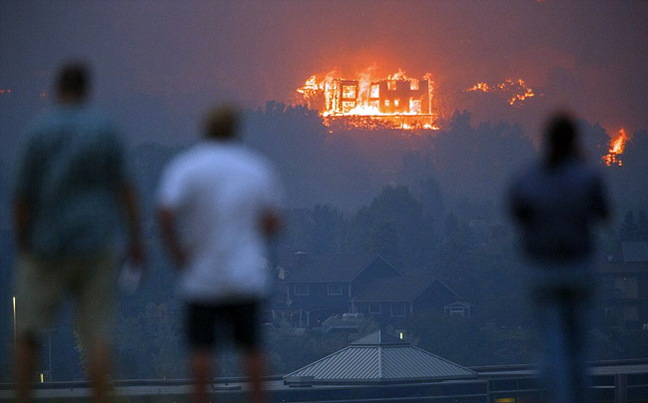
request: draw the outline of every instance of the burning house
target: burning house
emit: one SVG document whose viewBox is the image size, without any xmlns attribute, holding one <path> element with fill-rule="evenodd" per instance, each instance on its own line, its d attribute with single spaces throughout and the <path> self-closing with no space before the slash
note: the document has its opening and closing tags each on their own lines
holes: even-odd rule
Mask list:
<svg viewBox="0 0 648 403">
<path fill-rule="evenodd" d="M 331 73 L 318 83 L 316 76 L 312 76 L 299 91 L 310 108 L 319 110 L 327 126 L 357 127 L 371 128 L 382 127 L 405 129 L 438 129 L 436 125 L 438 117 L 433 107 L 433 82 L 429 74 L 420 79 L 407 77 L 404 73 L 400 72 L 386 78 L 375 79 L 369 74 L 364 74 L 357 80 L 342 79 Z"/>
</svg>

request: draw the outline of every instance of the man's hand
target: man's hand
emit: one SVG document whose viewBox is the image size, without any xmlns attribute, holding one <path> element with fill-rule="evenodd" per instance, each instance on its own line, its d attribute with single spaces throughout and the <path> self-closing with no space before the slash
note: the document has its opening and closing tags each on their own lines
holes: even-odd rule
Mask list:
<svg viewBox="0 0 648 403">
<path fill-rule="evenodd" d="M 144 245 L 140 229 L 140 223 L 136 197 L 134 190 L 131 186 L 124 184 L 118 188 L 118 198 L 125 216 L 129 239 L 128 248 L 128 257 L 133 266 L 145 271 L 146 258 Z"/>
</svg>

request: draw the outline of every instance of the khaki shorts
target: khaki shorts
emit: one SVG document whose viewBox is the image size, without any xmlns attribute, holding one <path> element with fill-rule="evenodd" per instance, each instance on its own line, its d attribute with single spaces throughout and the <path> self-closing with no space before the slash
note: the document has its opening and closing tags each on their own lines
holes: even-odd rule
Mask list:
<svg viewBox="0 0 648 403">
<path fill-rule="evenodd" d="M 53 260 L 47 260 L 24 255 L 18 257 L 16 264 L 16 329 L 18 334 L 38 337 L 44 330 L 54 327 L 62 300 L 70 296 L 75 307 L 76 327 L 82 342 L 87 346 L 99 342 L 110 342 L 112 334 L 115 306 L 116 288 L 115 252 L 111 249 L 90 257 Z"/>
</svg>

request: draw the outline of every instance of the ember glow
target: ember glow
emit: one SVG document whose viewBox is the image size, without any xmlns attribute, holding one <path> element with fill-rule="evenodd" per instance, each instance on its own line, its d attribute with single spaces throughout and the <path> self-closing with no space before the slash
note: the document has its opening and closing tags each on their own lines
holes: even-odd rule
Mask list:
<svg viewBox="0 0 648 403">
<path fill-rule="evenodd" d="M 434 95 L 434 83 L 429 73 L 420 78 L 409 77 L 401 70 L 386 77 L 376 77 L 372 69 L 368 69 L 353 79 L 343 78 L 334 70 L 323 77 L 311 76 L 298 91 L 309 108 L 318 110 L 327 126 L 373 128 L 383 127 L 409 130 L 422 129 L 437 130 L 438 114 L 433 105 Z"/>
<path fill-rule="evenodd" d="M 628 139 L 628 137 L 624 129 L 625 128 L 621 128 L 618 133 L 615 139 L 610 140 L 610 147 L 608 153 L 603 157 L 603 161 L 605 162 L 607 166 L 623 166 L 622 161 L 620 157 L 623 152 L 625 148 L 625 144 Z"/>
<path fill-rule="evenodd" d="M 536 96 L 533 89 L 528 87 L 522 79 L 515 80 L 507 79 L 504 82 L 493 85 L 483 82 L 479 82 L 472 87 L 465 90 L 462 92 L 500 92 L 506 95 L 510 105 L 514 105 L 528 98 Z"/>
</svg>

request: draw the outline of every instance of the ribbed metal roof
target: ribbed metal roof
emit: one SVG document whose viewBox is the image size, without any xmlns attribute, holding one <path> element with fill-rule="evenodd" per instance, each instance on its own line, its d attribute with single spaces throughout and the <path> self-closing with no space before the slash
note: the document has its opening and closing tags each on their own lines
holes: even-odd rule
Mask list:
<svg viewBox="0 0 648 403">
<path fill-rule="evenodd" d="M 293 383 L 297 384 L 302 383 L 314 384 L 321 383 L 331 384 L 340 383 L 387 382 L 408 382 L 473 378 L 478 377 L 475 372 L 419 348 L 412 346 L 408 343 L 381 331 L 377 331 L 360 339 L 343 349 L 324 358 L 286 375 L 283 380 L 289 384 Z"/>
</svg>

